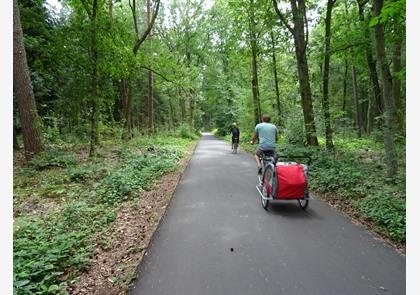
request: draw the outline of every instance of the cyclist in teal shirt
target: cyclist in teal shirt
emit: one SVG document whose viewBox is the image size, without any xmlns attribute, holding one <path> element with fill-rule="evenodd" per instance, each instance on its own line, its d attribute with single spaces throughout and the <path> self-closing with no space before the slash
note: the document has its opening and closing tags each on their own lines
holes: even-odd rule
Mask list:
<svg viewBox="0 0 420 295">
<path fill-rule="evenodd" d="M 261 174 L 262 169 L 261 164 L 259 159 L 263 152 L 270 155 L 274 157 L 275 153 L 276 143 L 278 139 L 278 131 L 275 125 L 270 123 L 270 116 L 266 114 L 262 117 L 263 122 L 256 125 L 255 130 L 251 143 L 254 144 L 258 137 L 259 144 L 256 150 L 255 157 L 257 163 L 258 169 L 258 174 Z"/>
</svg>

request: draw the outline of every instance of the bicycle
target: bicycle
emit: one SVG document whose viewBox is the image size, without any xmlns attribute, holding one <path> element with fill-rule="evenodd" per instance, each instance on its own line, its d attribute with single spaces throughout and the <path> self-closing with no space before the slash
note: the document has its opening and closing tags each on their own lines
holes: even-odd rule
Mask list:
<svg viewBox="0 0 420 295">
<path fill-rule="evenodd" d="M 233 138 L 233 147 L 232 152 L 236 154 L 237 154 L 237 151 L 239 142 L 239 138 Z"/>
</svg>

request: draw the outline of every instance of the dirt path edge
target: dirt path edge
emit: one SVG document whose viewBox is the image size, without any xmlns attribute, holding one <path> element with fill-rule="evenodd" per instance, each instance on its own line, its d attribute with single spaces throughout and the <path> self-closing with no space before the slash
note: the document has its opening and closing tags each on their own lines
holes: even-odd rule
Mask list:
<svg viewBox="0 0 420 295">
<path fill-rule="evenodd" d="M 93 250 L 93 259 L 89 267 L 75 279 L 69 282 L 66 291 L 70 294 L 96 294 L 104 295 L 127 294 L 135 278 L 144 256 L 148 253 L 149 246 L 153 240 L 155 234 L 166 215 L 166 210 L 169 208 L 177 187 L 198 145 L 198 141 L 189 146 L 184 156 L 179 162 L 176 170 L 166 174 L 155 181 L 150 190 L 136 193 L 132 200 L 122 203 L 119 209 L 115 220 L 107 231 L 103 232 Z"/>
</svg>

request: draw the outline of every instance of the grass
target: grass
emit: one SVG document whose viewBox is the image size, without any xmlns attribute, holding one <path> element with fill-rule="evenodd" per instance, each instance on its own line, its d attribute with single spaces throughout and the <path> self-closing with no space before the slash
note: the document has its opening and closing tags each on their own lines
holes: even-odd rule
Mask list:
<svg viewBox="0 0 420 295">
<path fill-rule="evenodd" d="M 137 195 L 134 191 L 147 190 L 155 178 L 175 169 L 179 160 L 192 142 L 192 137 L 177 134 L 166 134 L 154 137 L 138 137 L 128 142 L 106 142 L 98 149 L 99 157 L 89 160 L 86 154 L 81 154 L 82 148 L 76 145 L 68 146 L 51 146 L 46 152 L 35 158 L 29 166 L 25 167 L 16 165 L 14 171 L 14 294 L 64 294 L 67 284 L 76 277 L 77 273 L 88 267 L 92 258 L 92 249 L 97 244 L 106 244 L 102 232 L 106 231 L 116 217 L 121 204 Z"/>
</svg>

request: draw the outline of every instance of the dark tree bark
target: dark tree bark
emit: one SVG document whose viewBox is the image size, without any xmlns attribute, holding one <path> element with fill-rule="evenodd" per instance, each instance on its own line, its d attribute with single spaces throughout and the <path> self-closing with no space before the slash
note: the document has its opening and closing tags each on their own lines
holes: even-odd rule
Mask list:
<svg viewBox="0 0 420 295">
<path fill-rule="evenodd" d="M 153 90 L 153 73 L 150 69 L 148 72 L 148 130 L 149 134 L 153 134 L 155 132 L 154 119 L 154 111 Z M 152 26 L 152 20 L 153 16 L 152 15 L 151 4 L 150 0 L 147 0 L 147 20 L 148 26 Z M 150 29 L 148 37 L 150 49 L 150 54 L 153 54 L 152 41 L 152 30 Z M 152 67 L 152 64 L 149 64 L 150 68 Z"/>
<path fill-rule="evenodd" d="M 352 77 L 353 91 L 353 95 L 355 107 L 355 120 L 357 132 L 357 136 L 360 138 L 362 134 L 361 117 L 361 113 L 359 100 L 359 96 L 357 82 L 357 74 L 355 66 L 353 64 L 352 69 Z"/>
<path fill-rule="evenodd" d="M 271 37 L 272 57 L 273 71 L 275 88 L 276 98 L 276 108 L 278 116 L 278 125 L 280 126 L 282 125 L 282 121 L 281 117 L 282 115 L 281 110 L 280 99 L 280 95 L 277 71 L 277 67 L 275 49 L 275 41 L 273 32 L 271 29 L 270 35 Z"/>
<path fill-rule="evenodd" d="M 182 92 L 180 88 L 178 88 L 179 99 L 179 103 L 181 119 L 181 124 L 185 122 L 185 116 L 186 112 L 185 99 Z"/>
<path fill-rule="evenodd" d="M 337 0 L 328 0 L 327 5 L 327 10 L 325 22 L 325 50 L 324 57 L 323 80 L 323 99 L 322 103 L 324 116 L 325 130 L 326 146 L 328 150 L 332 150 L 334 148 L 333 143 L 332 135 L 333 131 L 332 130 L 330 121 L 329 104 L 329 75 L 330 57 L 331 53 L 330 50 L 331 28 L 331 20 L 332 10 L 336 1 Z"/>
<path fill-rule="evenodd" d="M 394 31 L 393 38 L 394 40 L 392 58 L 392 68 L 393 76 L 392 85 L 392 89 L 396 110 L 399 129 L 404 132 L 404 112 L 402 107 L 401 98 L 401 81 L 397 75 L 398 75 L 402 68 L 401 58 L 402 48 L 402 34 L 400 25 L 394 17 L 393 22 L 393 27 Z"/>
<path fill-rule="evenodd" d="M 13 117 L 13 148 L 14 150 L 18 150 L 20 148 L 19 145 L 17 138 L 17 132 L 15 123 L 15 119 Z"/>
<path fill-rule="evenodd" d="M 384 135 L 385 157 L 387 168 L 387 177 L 391 178 L 395 178 L 398 168 L 397 155 L 395 147 L 395 134 L 396 116 L 395 105 L 392 90 L 392 78 L 386 56 L 383 26 L 380 22 L 375 25 L 375 30 L 376 48 L 378 59 L 380 66 L 381 77 L 383 88 L 384 114 Z M 379 16 L 383 6 L 383 0 L 374 0 L 374 16 Z"/>
<path fill-rule="evenodd" d="M 132 123 L 132 87 L 131 80 L 127 83 L 126 82 L 125 78 L 120 81 L 120 93 L 122 101 L 123 111 L 123 121 L 124 129 L 123 136 L 122 134 L 123 139 L 131 139 L 132 137 L 132 127 L 131 129 Z M 128 84 L 128 91 L 127 90 L 127 85 Z"/>
<path fill-rule="evenodd" d="M 249 26 L 250 40 L 252 60 L 252 91 L 253 95 L 254 117 L 254 123 L 256 124 L 260 123 L 262 118 L 260 100 L 259 95 L 258 72 L 258 66 L 257 61 L 258 55 L 257 40 L 255 24 L 255 13 L 254 9 L 255 7 L 254 0 L 250 0 L 249 19 Z"/>
<path fill-rule="evenodd" d="M 98 122 L 99 113 L 98 104 L 98 99 L 99 99 L 97 91 L 98 91 L 98 59 L 97 36 L 97 19 L 99 8 L 98 0 L 93 0 L 92 6 L 90 9 L 86 0 L 80 0 L 83 5 L 86 12 L 89 18 L 90 22 L 90 38 L 89 51 L 91 62 L 91 118 L 91 130 L 90 149 L 89 156 L 92 157 L 96 155 L 96 147 L 99 143 Z"/>
<path fill-rule="evenodd" d="M 128 82 L 128 89 L 127 98 L 126 102 L 127 102 L 126 112 L 125 119 L 126 117 L 125 124 L 128 139 L 130 139 L 133 137 L 132 126 L 133 122 L 132 117 L 132 103 L 133 99 L 132 92 L 132 84 L 130 80 Z"/>
<path fill-rule="evenodd" d="M 342 110 L 344 114 L 344 116 L 346 116 L 345 111 L 346 113 L 346 109 L 347 91 L 347 86 L 348 68 L 348 62 L 347 55 L 346 53 L 345 60 L 345 67 L 343 81 L 343 99 Z"/>
<path fill-rule="evenodd" d="M 365 21 L 364 11 L 364 7 L 368 1 L 366 0 L 357 0 L 358 5 L 359 19 L 364 29 L 364 39 L 365 37 L 364 47 L 366 59 L 368 65 L 370 77 L 371 82 L 373 87 L 372 86 L 373 95 L 375 99 L 374 107 L 373 114 L 375 117 L 379 116 L 383 114 L 383 104 L 380 86 L 379 83 L 378 76 L 376 68 L 376 61 L 373 57 L 372 50 L 371 38 L 368 24 Z M 370 127 L 366 129 L 370 131 Z M 370 116 L 368 121 L 371 120 Z"/>
<path fill-rule="evenodd" d="M 40 135 L 38 128 L 38 117 L 34 95 L 32 87 L 31 80 L 27 63 L 26 53 L 23 41 L 23 34 L 21 25 L 19 8 L 16 0 L 14 0 L 13 3 L 13 86 L 18 107 L 23 138 L 26 159 L 29 160 L 36 154 L 37 154 L 43 150 Z"/>
<path fill-rule="evenodd" d="M 306 53 L 308 38 L 308 24 L 306 14 L 306 9 L 305 0 L 290 0 L 292 15 L 293 27 L 289 25 L 284 15 L 280 11 L 277 6 L 277 0 L 273 0 L 274 7 L 281 21 L 292 34 L 294 39 L 296 59 L 297 61 L 298 74 L 302 108 L 305 126 L 305 130 L 307 142 L 309 145 L 318 146 L 312 101 L 312 96 L 309 77 L 309 71 Z"/>
</svg>

